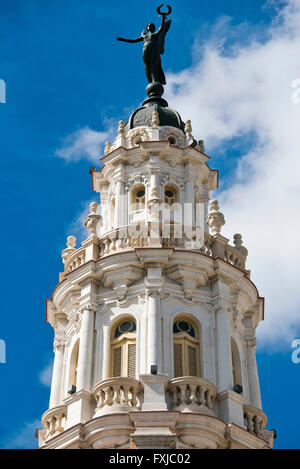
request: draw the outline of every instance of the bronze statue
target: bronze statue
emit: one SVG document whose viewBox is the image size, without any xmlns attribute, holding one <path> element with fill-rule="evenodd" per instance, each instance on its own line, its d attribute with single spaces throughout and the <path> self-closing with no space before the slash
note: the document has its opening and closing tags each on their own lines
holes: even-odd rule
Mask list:
<svg viewBox="0 0 300 469">
<path fill-rule="evenodd" d="M 161 56 L 164 52 L 165 37 L 170 27 L 171 20 L 166 21 L 166 17 L 172 12 L 171 7 L 167 4 L 168 11 L 165 13 L 161 11 L 162 4 L 156 8 L 158 13 L 162 18 L 162 22 L 160 27 L 155 33 L 155 25 L 152 23 L 148 23 L 146 27 L 148 33 L 144 30 L 141 34 L 141 36 L 136 39 L 126 39 L 117 37 L 118 40 L 130 43 L 144 42 L 143 51 L 143 59 L 145 67 L 146 76 L 149 83 L 157 82 L 163 85 L 167 83 L 165 77 L 161 64 Z"/>
</svg>

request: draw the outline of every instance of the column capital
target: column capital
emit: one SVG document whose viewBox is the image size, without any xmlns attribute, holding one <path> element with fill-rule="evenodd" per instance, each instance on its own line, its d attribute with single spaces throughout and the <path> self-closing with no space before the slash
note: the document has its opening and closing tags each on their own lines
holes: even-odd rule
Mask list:
<svg viewBox="0 0 300 469">
<path fill-rule="evenodd" d="M 227 312 L 231 311 L 232 306 L 229 301 L 222 298 L 218 299 L 213 302 L 213 307 L 215 312 L 217 312 L 220 310 L 224 310 Z"/>
<path fill-rule="evenodd" d="M 79 311 L 80 315 L 81 314 L 85 311 L 89 311 L 94 312 L 96 311 L 96 306 L 90 303 L 87 303 L 87 304 L 80 306 Z"/>
<path fill-rule="evenodd" d="M 150 287 L 146 288 L 146 294 L 145 292 L 146 298 L 148 298 L 153 295 L 156 295 L 160 297 L 160 299 L 163 295 L 163 288 L 159 287 L 158 287 L 152 286 L 154 287 Z"/>
<path fill-rule="evenodd" d="M 54 354 L 57 348 L 65 346 L 66 342 L 66 339 L 56 338 L 55 337 L 53 344 L 53 346 Z"/>
</svg>

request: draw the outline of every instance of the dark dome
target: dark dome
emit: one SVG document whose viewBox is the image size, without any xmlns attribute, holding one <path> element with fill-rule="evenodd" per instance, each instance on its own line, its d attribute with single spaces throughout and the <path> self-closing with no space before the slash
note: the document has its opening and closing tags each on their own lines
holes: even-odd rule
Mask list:
<svg viewBox="0 0 300 469">
<path fill-rule="evenodd" d="M 180 129 L 184 132 L 185 125 L 178 112 L 168 107 L 168 103 L 161 96 L 163 89 L 161 84 L 162 92 L 158 85 L 153 83 L 147 87 L 147 93 L 149 98 L 144 101 L 142 107 L 139 108 L 132 113 L 126 125 L 126 131 L 141 126 L 152 126 L 152 115 L 154 111 L 158 111 L 159 123 L 160 126 L 171 126 Z"/>
</svg>

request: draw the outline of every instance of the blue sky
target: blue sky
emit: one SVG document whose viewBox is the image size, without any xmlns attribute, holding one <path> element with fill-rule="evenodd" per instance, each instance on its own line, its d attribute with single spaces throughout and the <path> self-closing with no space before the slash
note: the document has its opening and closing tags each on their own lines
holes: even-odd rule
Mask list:
<svg viewBox="0 0 300 469">
<path fill-rule="evenodd" d="M 58 0 L 0 0 L 0 78 L 6 80 L 7 104 L 0 104 L 0 131 L 2 222 L 2 308 L 0 318 L 0 338 L 6 341 L 8 363 L 0 365 L 1 397 L 0 447 L 34 447 L 33 429 L 39 426 L 38 420 L 48 407 L 49 391 L 49 364 L 52 358 L 52 329 L 45 321 L 44 300 L 50 297 L 62 267 L 60 256 L 67 235 L 81 233 L 78 223 L 89 201 L 97 197 L 92 191 L 88 167 L 97 164 L 106 136 L 115 133 L 116 120 L 123 119 L 144 99 L 146 82 L 141 57 L 141 46 L 116 42 L 115 36 L 137 37 L 149 21 L 158 22 L 156 11 L 157 2 L 144 1 Z M 266 3 L 258 0 L 234 0 L 186 1 L 172 0 L 172 26 L 168 34 L 163 64 L 167 77 L 166 95 L 170 105 L 180 111 L 184 120 L 191 116 L 196 138 L 207 140 L 212 167 L 220 170 L 220 188 L 227 228 L 233 234 L 240 223 L 248 240 L 250 266 L 259 290 L 266 296 L 266 323 L 259 337 L 258 362 L 264 409 L 269 418 L 269 427 L 278 430 L 277 448 L 300 448 L 299 432 L 296 426 L 300 413 L 297 396 L 300 383 L 300 366 L 291 362 L 291 340 L 300 336 L 298 313 L 300 304 L 297 283 L 288 281 L 297 277 L 287 246 L 296 242 L 295 230 L 289 240 L 281 209 L 298 208 L 300 199 L 297 184 L 292 175 L 274 156 L 281 153 L 277 127 L 283 130 L 280 141 L 290 148 L 285 160 L 292 169 L 297 159 L 287 159 L 297 152 L 297 140 L 291 130 L 299 118 L 300 107 L 278 100 L 289 94 L 292 80 L 300 77 L 299 42 L 293 23 L 300 15 L 295 1 Z M 274 252 L 278 253 L 273 225 L 277 212 L 282 251 L 278 264 L 274 263 Z M 262 205 L 251 199 L 252 193 L 264 195 Z M 275 204 L 273 186 L 281 198 Z M 285 133 L 284 121 L 292 119 Z M 272 71 L 283 64 L 279 74 Z M 287 78 L 279 80 L 284 72 Z"/>
</svg>

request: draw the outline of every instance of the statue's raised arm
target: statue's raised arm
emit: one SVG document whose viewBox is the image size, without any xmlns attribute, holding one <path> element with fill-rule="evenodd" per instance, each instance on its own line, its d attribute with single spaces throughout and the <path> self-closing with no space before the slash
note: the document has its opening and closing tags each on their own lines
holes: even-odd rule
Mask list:
<svg viewBox="0 0 300 469">
<path fill-rule="evenodd" d="M 171 21 L 172 20 L 166 21 L 166 17 L 172 12 L 171 7 L 167 4 L 167 12 L 162 12 L 161 10 L 163 3 L 157 7 L 157 11 L 160 16 L 162 16 L 162 22 L 160 27 L 156 32 L 154 23 L 148 23 L 146 28 L 147 32 L 143 31 L 140 37 L 136 39 L 126 39 L 118 37 L 116 38 L 120 41 L 131 43 L 144 42 L 143 51 L 143 58 L 146 76 L 149 83 L 157 82 L 161 84 L 166 84 L 165 76 L 162 68 L 160 55 L 164 53 L 165 37 L 170 27 Z"/>
<path fill-rule="evenodd" d="M 117 40 L 129 43 L 135 43 L 143 41 L 143 37 L 141 35 L 141 37 L 134 39 L 127 39 L 119 37 L 117 37 Z"/>
</svg>

